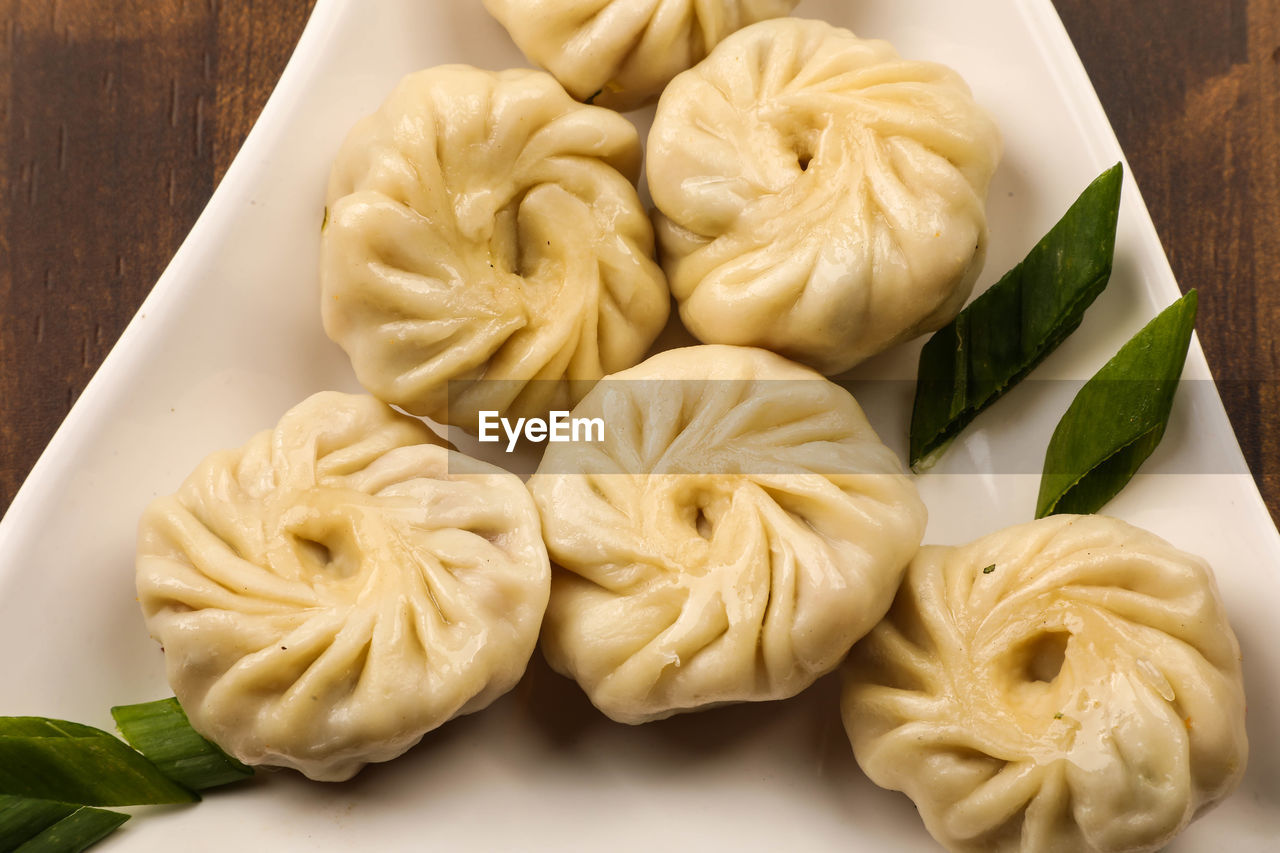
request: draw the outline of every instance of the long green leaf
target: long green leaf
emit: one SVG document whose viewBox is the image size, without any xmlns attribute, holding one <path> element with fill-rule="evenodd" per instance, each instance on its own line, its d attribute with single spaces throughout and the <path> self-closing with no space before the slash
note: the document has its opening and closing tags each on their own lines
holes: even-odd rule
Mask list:
<svg viewBox="0 0 1280 853">
<path fill-rule="evenodd" d="M 72 804 L 0 795 L 0 851 L 19 851 L 23 853 L 77 853 L 92 845 L 129 819 L 130 815 Z"/>
<path fill-rule="evenodd" d="M 0 794 L 98 806 L 111 806 L 191 802 L 199 799 L 197 795 L 173 782 L 143 756 L 110 734 L 91 727 L 65 721 L 31 717 L 0 717 Z"/>
<path fill-rule="evenodd" d="M 38 835 L 52 825 L 74 813 L 80 807 L 76 805 L 4 795 L 0 795 L 0 851 L 10 851 Z"/>
<path fill-rule="evenodd" d="M 1057 513 L 1094 513 L 1119 492 L 1162 440 L 1189 345 L 1197 310 L 1197 295 L 1194 289 L 1157 316 L 1135 336 L 1082 387 L 1057 426 L 1047 449 L 1037 503 L 1036 518 Z"/>
<path fill-rule="evenodd" d="M 15 849 L 14 853 L 79 853 L 96 843 L 129 819 L 127 814 L 87 806 L 78 808 L 72 813 Z"/>
<path fill-rule="evenodd" d="M 1119 163 L 1096 178 L 1023 261 L 965 308 L 955 319 L 926 342 L 920 357 L 917 385 L 909 433 L 909 451 L 912 468 L 918 471 L 928 468 L 967 424 L 1036 366 L 1079 326 L 1085 310 L 1106 287 L 1112 267 L 1123 171 Z"/>
<path fill-rule="evenodd" d="M 242 780 L 253 775 L 253 770 L 225 753 L 194 730 L 176 697 L 157 701 L 111 708 L 111 713 L 121 733 L 128 742 L 171 778 L 192 790 L 201 790 Z"/>
<path fill-rule="evenodd" d="M 66 737 L 70 738 L 81 737 L 112 737 L 107 733 L 94 727 L 69 721 L 40 717 L 0 717 L 0 736 L 19 737 Z"/>
</svg>

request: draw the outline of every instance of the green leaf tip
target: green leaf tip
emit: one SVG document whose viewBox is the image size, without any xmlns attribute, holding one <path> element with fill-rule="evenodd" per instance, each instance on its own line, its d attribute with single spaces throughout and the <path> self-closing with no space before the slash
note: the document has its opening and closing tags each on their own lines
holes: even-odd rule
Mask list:
<svg viewBox="0 0 1280 853">
<path fill-rule="evenodd" d="M 1081 322 L 1085 311 L 1108 284 L 1112 268 L 1123 174 L 1119 162 L 1096 178 L 1022 261 L 976 299 L 927 341 L 921 352 L 909 434 L 909 456 L 912 470 L 925 471 L 968 424 L 1049 355 Z"/>
<path fill-rule="evenodd" d="M 1096 513 L 1127 484 L 1163 438 L 1193 331 L 1199 299 L 1193 289 L 1162 312 L 1134 336 L 1081 388 L 1055 429 L 1046 453 L 1036 508 L 1036 518 L 1059 513 Z"/>
<path fill-rule="evenodd" d="M 163 772 L 186 787 L 198 791 L 242 780 L 253 775 L 253 769 L 228 755 L 193 729 L 176 697 L 151 702 L 113 707 L 110 712 L 125 740 L 154 763 Z"/>
<path fill-rule="evenodd" d="M 131 816 L 94 807 L 198 802 L 201 797 L 193 791 L 244 779 L 254 772 L 197 734 L 176 699 L 170 699 L 112 708 L 112 715 L 129 744 L 98 728 L 68 721 L 38 717 L 0 717 L 0 853 L 78 853 L 107 836 Z"/>
<path fill-rule="evenodd" d="M 128 814 L 84 806 L 9 796 L 0 796 L 0 851 L 13 851 L 17 853 L 80 853 L 112 832 L 130 818 Z"/>
<path fill-rule="evenodd" d="M 32 717 L 2 717 L 0 721 L 0 794 L 96 806 L 112 806 L 185 803 L 199 800 L 198 796 L 170 779 L 143 756 L 112 735 L 92 727 L 66 721 Z"/>
</svg>

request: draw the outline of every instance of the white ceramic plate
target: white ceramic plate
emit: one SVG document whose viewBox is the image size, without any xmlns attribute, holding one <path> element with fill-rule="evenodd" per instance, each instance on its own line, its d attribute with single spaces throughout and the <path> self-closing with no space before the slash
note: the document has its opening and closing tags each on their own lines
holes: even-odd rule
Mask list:
<svg viewBox="0 0 1280 853">
<path fill-rule="evenodd" d="M 478 2 L 321 0 L 279 86 L 198 224 L 37 465 L 0 527 L 0 713 L 57 716 L 109 727 L 108 706 L 167 696 L 159 647 L 148 639 L 134 598 L 132 558 L 136 518 L 150 498 L 172 491 L 208 451 L 241 443 L 309 393 L 326 388 L 357 389 L 345 357 L 322 334 L 317 312 L 316 259 L 325 180 L 331 158 L 351 122 L 376 107 L 400 75 L 427 65 L 461 61 L 495 69 L 526 63 Z M 836 711 L 837 684 L 829 677 L 792 702 L 729 708 L 636 728 L 614 725 L 594 711 L 576 689 L 536 660 L 523 683 L 487 711 L 449 724 L 398 761 L 368 769 L 350 784 L 322 785 L 279 771 L 190 807 L 144 810 L 101 849 L 174 850 L 270 849 L 615 850 L 678 849 L 936 851 L 907 798 L 871 786 L 854 763 Z M 991 190 L 991 245 L 984 285 L 1015 263 L 1093 177 L 1122 155 L 1050 0 L 865 0 L 808 0 L 796 12 L 891 40 L 909 57 L 939 60 L 960 70 L 1003 127 L 1007 151 Z M 1167 438 L 1137 480 L 1107 510 L 1212 561 L 1245 655 L 1252 753 L 1242 789 L 1173 844 L 1174 851 L 1271 851 L 1280 828 L 1280 644 L 1274 638 L 1280 605 L 1280 540 L 1243 464 L 1217 394 L 1202 380 L 1203 393 L 1180 393 Z M 1061 408 L 1035 405 L 1057 382 L 1015 392 L 980 418 L 936 471 L 919 479 L 931 516 L 927 542 L 959 542 L 1032 517 L 1037 481 L 1033 467 L 1001 462 L 1008 447 L 1043 448 Z M 1125 183 L 1115 275 L 1081 328 L 1036 374 L 1038 378 L 1087 377 L 1151 316 L 1178 296 L 1176 286 L 1135 185 Z M 902 447 L 909 385 L 865 383 L 864 405 L 892 444 Z M 858 376 L 910 378 L 919 343 L 875 359 Z M 1194 343 L 1185 376 L 1208 380 L 1203 354 Z"/>
</svg>

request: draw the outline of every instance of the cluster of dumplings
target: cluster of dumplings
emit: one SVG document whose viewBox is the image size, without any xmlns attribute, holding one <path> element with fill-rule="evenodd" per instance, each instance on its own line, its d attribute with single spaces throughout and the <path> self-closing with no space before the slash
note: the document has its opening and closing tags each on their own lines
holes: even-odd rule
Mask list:
<svg viewBox="0 0 1280 853">
<path fill-rule="evenodd" d="M 321 392 L 239 449 L 211 455 L 173 495 L 153 502 L 140 521 L 136 583 L 149 630 L 164 646 L 169 680 L 194 726 L 244 762 L 292 767 L 317 780 L 340 780 L 400 754 L 449 718 L 482 709 L 520 680 L 536 646 L 612 720 L 635 724 L 726 703 L 790 698 L 847 660 L 844 714 L 857 759 L 877 783 L 909 793 L 935 837 L 952 850 L 1154 850 L 1237 783 L 1246 759 L 1239 653 L 1206 565 L 1111 518 L 1056 518 L 1003 532 L 963 548 L 920 548 L 928 514 L 900 459 L 879 440 L 853 396 L 825 377 L 949 321 L 968 297 L 986 251 L 985 194 L 1002 149 L 995 125 L 954 72 L 821 22 L 787 18 L 795 0 L 650 3 L 636 0 L 483 0 L 529 58 L 551 72 L 444 66 L 410 75 L 346 137 L 330 174 L 320 268 L 323 323 L 373 397 Z M 414 415 L 475 432 L 481 411 L 528 418 L 567 408 L 607 425 L 601 441 L 550 445 L 530 482 L 452 449 Z M 645 356 L 667 322 L 673 295 L 685 326 L 705 344 Z M 618 113 L 661 95 L 646 154 L 633 124 Z M 644 161 L 656 210 L 650 218 L 635 187 Z"/>
</svg>

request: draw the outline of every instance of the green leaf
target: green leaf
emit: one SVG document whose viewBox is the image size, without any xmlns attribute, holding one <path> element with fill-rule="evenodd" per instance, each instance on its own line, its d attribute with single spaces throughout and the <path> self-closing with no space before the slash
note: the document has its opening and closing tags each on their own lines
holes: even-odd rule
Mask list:
<svg viewBox="0 0 1280 853">
<path fill-rule="evenodd" d="M 202 789 L 252 776 L 252 770 L 224 753 L 195 732 L 175 698 L 111 709 L 114 719 L 137 751 L 104 731 L 74 722 L 37 717 L 0 717 L 0 853 L 77 853 L 96 843 L 128 819 L 130 815 L 89 807 L 93 805 L 131 805 L 193 802 L 200 797 L 175 782 Z"/>
<path fill-rule="evenodd" d="M 106 732 L 88 725 L 68 721 L 39 717 L 0 717 L 0 736 L 19 737 L 103 737 L 112 738 Z"/>
<path fill-rule="evenodd" d="M 0 850 L 24 853 L 76 853 L 89 847 L 129 819 L 127 814 L 63 803 L 19 797 L 0 795 Z"/>
<path fill-rule="evenodd" d="M 1164 434 L 1193 331 L 1198 297 L 1194 289 L 1157 316 L 1135 336 L 1083 386 L 1056 427 L 1046 454 L 1036 511 L 1037 518 L 1056 513 L 1094 513 L 1118 493 L 1158 445 Z"/>
<path fill-rule="evenodd" d="M 36 800 L 0 794 L 0 850 L 8 851 L 35 837 L 50 826 L 74 813 L 80 806 L 42 800 Z"/>
<path fill-rule="evenodd" d="M 253 770 L 225 753 L 193 729 L 176 697 L 157 701 L 111 708 L 111 713 L 125 740 L 154 763 L 166 775 L 192 790 L 201 790 L 242 780 L 253 775 Z"/>
<path fill-rule="evenodd" d="M 130 816 L 119 812 L 85 806 L 79 808 L 69 816 L 51 826 L 39 835 L 18 847 L 14 853 L 79 853 L 95 844 L 128 820 Z"/>
<path fill-rule="evenodd" d="M 1050 354 L 1080 323 L 1086 309 L 1105 288 L 1111 273 L 1122 181 L 1122 165 L 1117 164 L 1095 180 L 1020 264 L 984 292 L 925 344 L 920 356 L 918 378 L 909 433 L 909 454 L 913 470 L 928 469 L 963 428 Z"/>
<path fill-rule="evenodd" d="M 95 728 L 65 721 L 31 717 L 0 717 L 0 794 L 88 805 L 107 806 L 191 802 L 200 798 L 172 781 L 144 757 L 113 736 Z"/>
</svg>

